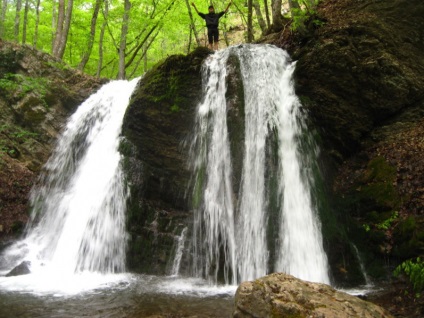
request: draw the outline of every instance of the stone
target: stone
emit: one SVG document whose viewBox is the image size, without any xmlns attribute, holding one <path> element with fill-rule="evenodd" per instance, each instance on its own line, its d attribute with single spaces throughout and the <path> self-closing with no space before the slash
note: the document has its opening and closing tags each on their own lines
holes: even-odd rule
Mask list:
<svg viewBox="0 0 424 318">
<path fill-rule="evenodd" d="M 5 275 L 7 277 L 17 276 L 26 275 L 31 273 L 30 268 L 31 263 L 28 261 L 24 261 L 22 262 Z"/>
<path fill-rule="evenodd" d="M 255 280 L 241 283 L 237 290 L 235 298 L 235 308 L 232 316 L 238 318 L 262 317 L 319 318 L 342 318 L 346 317 L 381 318 L 389 318 L 393 316 L 382 308 L 374 304 L 340 291 L 336 290 L 329 285 L 304 281 L 283 273 L 275 273 Z"/>
</svg>

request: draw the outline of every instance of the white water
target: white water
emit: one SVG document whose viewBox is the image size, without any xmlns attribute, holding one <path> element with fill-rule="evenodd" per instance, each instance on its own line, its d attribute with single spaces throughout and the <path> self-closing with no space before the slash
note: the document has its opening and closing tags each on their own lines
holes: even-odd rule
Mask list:
<svg viewBox="0 0 424 318">
<path fill-rule="evenodd" d="M 207 176 L 202 205 L 199 209 L 202 213 L 195 213 L 194 226 L 194 271 L 196 276 L 205 276 L 213 282 L 217 282 L 218 272 L 221 266 L 220 260 L 224 259 L 225 263 L 223 267 L 226 282 L 236 283 L 236 277 L 230 278 L 229 273 L 235 273 L 236 260 L 234 221 L 234 208 L 233 204 L 231 178 L 232 172 L 226 119 L 225 94 L 226 88 L 225 84 L 226 72 L 225 64 L 228 57 L 228 51 L 223 51 L 212 58 L 207 59 L 202 72 L 210 73 L 204 88 L 204 102 L 199 105 L 196 126 L 198 132 L 193 143 L 198 156 L 194 156 L 192 163 L 198 174 L 196 187 L 202 187 L 201 175 Z"/>
<path fill-rule="evenodd" d="M 284 51 L 272 46 L 247 45 L 216 52 L 207 62 L 203 71 L 205 91 L 204 100 L 198 107 L 196 131 L 192 149 L 196 184 L 193 196 L 199 205 L 195 211 L 194 238 L 195 275 L 209 276 L 216 283 L 220 278 L 218 272 L 223 263 L 225 283 L 233 283 L 260 277 L 268 273 L 271 269 L 288 273 L 305 280 L 329 283 L 327 258 L 322 246 L 320 224 L 311 200 L 310 187 L 311 178 L 299 152 L 299 140 L 303 131 L 303 119 L 300 110 L 301 105 L 294 93 L 291 77 L 295 66 Z M 226 62 L 230 53 L 239 57 L 245 96 L 245 139 L 240 193 L 232 193 L 232 165 L 228 138 L 225 93 Z M 281 204 L 277 247 L 275 251 L 271 251 L 267 241 L 269 212 L 268 194 L 272 189 L 266 189 L 266 175 L 269 168 L 266 161 L 266 143 L 272 131 L 278 134 L 279 187 L 278 192 Z M 271 252 L 275 254 L 275 264 L 270 266 L 269 257 Z"/>
<path fill-rule="evenodd" d="M 121 156 L 118 151 L 119 139 L 123 117 L 133 90 L 138 80 L 128 81 L 115 81 L 105 85 L 81 105 L 70 118 L 53 154 L 46 164 L 38 186 L 33 189 L 31 199 L 33 221 L 28 228 L 26 237 L 9 248 L 3 255 L 3 264 L 8 264 L 8 271 L 23 260 L 31 262 L 31 275 L 1 282 L 11 288 L 16 284 L 16 289 L 58 289 L 69 288 L 73 290 L 103 284 L 109 280 L 105 275 L 125 271 L 125 252 L 127 237 L 125 229 L 125 206 L 127 195 L 120 164 Z"/>
<path fill-rule="evenodd" d="M 187 227 L 185 227 L 182 231 L 180 236 L 177 239 L 177 243 L 175 255 L 171 271 L 171 276 L 178 276 L 179 274 L 181 263 L 181 258 L 182 260 L 184 246 L 186 239 Z"/>
<path fill-rule="evenodd" d="M 355 254 L 358 260 L 359 265 L 365 281 L 365 286 L 369 287 L 373 287 L 373 285 L 372 281 L 368 275 L 361 257 L 358 249 L 355 244 L 351 243 L 353 248 L 355 252 Z"/>
</svg>

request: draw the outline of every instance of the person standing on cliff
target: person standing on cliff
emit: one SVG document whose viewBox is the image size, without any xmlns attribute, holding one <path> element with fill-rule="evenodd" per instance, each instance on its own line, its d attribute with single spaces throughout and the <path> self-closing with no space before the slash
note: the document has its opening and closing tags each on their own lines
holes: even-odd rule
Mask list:
<svg viewBox="0 0 424 318">
<path fill-rule="evenodd" d="M 192 5 L 199 16 L 203 18 L 206 22 L 206 24 L 208 31 L 208 38 L 209 48 L 211 49 L 218 50 L 219 33 L 218 28 L 219 20 L 228 10 L 232 2 L 231 0 L 223 12 L 215 13 L 215 11 L 213 5 L 210 5 L 208 9 L 208 14 L 200 13 L 194 3 L 192 1 Z"/>
</svg>

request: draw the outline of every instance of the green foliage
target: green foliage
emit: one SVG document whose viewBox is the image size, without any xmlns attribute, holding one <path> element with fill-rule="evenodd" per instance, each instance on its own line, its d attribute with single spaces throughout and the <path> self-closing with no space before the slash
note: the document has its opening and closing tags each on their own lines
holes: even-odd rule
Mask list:
<svg viewBox="0 0 424 318">
<path fill-rule="evenodd" d="M 16 127 L 6 124 L 0 126 L 0 134 L 7 136 L 7 139 L 3 138 L 0 138 L 0 158 L 3 154 L 7 154 L 14 158 L 17 154 L 17 150 L 11 145 L 15 142 L 22 143 L 31 138 L 38 136 L 38 134 L 36 133 L 25 130 L 19 127 Z M 9 140 L 9 143 L 6 141 Z"/>
<path fill-rule="evenodd" d="M 362 226 L 365 231 L 368 232 L 372 229 L 371 228 L 369 224 L 363 224 Z"/>
<path fill-rule="evenodd" d="M 372 228 L 376 228 L 376 229 L 385 231 L 389 229 L 393 226 L 393 223 L 397 221 L 399 217 L 399 213 L 397 211 L 393 211 L 391 215 L 386 219 L 378 223 L 374 223 L 370 224 L 366 223 L 362 224 L 363 229 L 367 232 L 369 232 Z"/>
<path fill-rule="evenodd" d="M 128 78 L 138 77 L 154 66 L 157 62 L 174 54 L 186 54 L 197 46 L 191 27 L 191 21 L 186 2 L 175 0 L 152 1 L 148 0 L 132 0 L 129 14 L 128 31 L 126 38 L 125 63 L 127 63 L 126 74 Z M 118 70 L 118 48 L 120 43 L 123 17 L 124 13 L 124 2 L 119 0 L 110 0 L 101 2 L 101 8 L 97 18 L 92 51 L 84 72 L 92 75 L 96 75 L 98 67 L 101 67 L 100 77 L 116 78 Z M 59 63 L 54 63 L 59 69 L 66 68 L 67 64 L 74 68 L 78 66 L 87 49 L 87 44 L 90 40 L 92 18 L 96 0 L 73 0 L 72 19 L 63 60 L 66 64 Z M 26 29 L 26 44 L 32 45 L 37 49 L 51 53 L 55 27 L 51 25 L 54 20 L 53 14 L 58 10 L 57 1 L 40 0 L 38 32 L 35 34 L 37 17 L 35 1 L 29 7 Z M 19 37 L 15 39 L 14 29 L 16 14 L 16 1 L 8 1 L 3 28 L 4 32 L 2 39 L 21 43 L 23 36 L 24 9 L 21 9 Z M 221 18 L 221 34 L 224 35 L 225 27 L 238 26 L 243 23 L 247 10 L 244 0 L 233 0 L 233 4 L 227 14 Z M 20 50 L 13 49 L 7 52 L 0 52 L 0 73 L 16 73 L 18 66 Z M 204 22 L 190 6 L 193 16 L 193 21 L 202 45 L 206 45 L 206 28 Z M 213 1 L 217 11 L 224 10 L 229 0 Z M 200 11 L 206 12 L 209 2 L 196 1 Z M 103 45 L 99 44 L 102 26 L 106 26 L 103 32 Z M 99 54 L 100 47 L 103 53 L 101 61 Z M 263 3 L 259 3 L 263 11 Z"/>
<path fill-rule="evenodd" d="M 306 32 L 307 28 L 307 23 L 312 23 L 313 26 L 317 27 L 321 26 L 325 23 L 316 17 L 317 14 L 316 7 L 319 1 L 320 0 L 292 0 L 292 6 L 290 10 L 291 19 L 292 19 L 291 29 L 295 31 Z"/>
<path fill-rule="evenodd" d="M 39 77 L 30 77 L 19 74 L 6 73 L 0 81 L 0 91 L 2 91 L 10 97 L 16 97 L 21 98 L 29 92 L 33 92 L 37 94 L 42 98 L 46 95 L 49 82 L 47 79 Z"/>
<path fill-rule="evenodd" d="M 398 266 L 393 273 L 395 277 L 396 277 L 403 273 L 407 276 L 412 285 L 414 290 L 417 294 L 417 298 L 424 289 L 424 262 L 419 256 L 415 259 L 410 259 L 405 261 Z"/>
<path fill-rule="evenodd" d="M 175 105 L 171 106 L 170 110 L 172 111 L 170 112 L 179 112 L 180 111 L 180 107 L 179 106 L 174 104 Z"/>
<path fill-rule="evenodd" d="M 393 222 L 394 222 L 398 219 L 399 215 L 400 214 L 396 211 L 394 211 L 390 217 L 382 222 L 376 225 L 377 228 L 381 230 L 387 230 L 392 226 Z"/>
<path fill-rule="evenodd" d="M 52 67 L 56 69 L 63 70 L 71 70 L 70 66 L 67 64 L 66 63 L 57 61 L 57 62 L 48 61 L 47 63 L 46 61 L 46 65 Z"/>
<path fill-rule="evenodd" d="M 13 78 L 13 74 L 6 74 L 6 75 L 4 78 L 0 79 L 0 90 L 5 91 L 3 92 L 9 93 L 13 91 L 16 91 L 19 87 L 19 86 L 14 80 L 10 79 Z"/>
<path fill-rule="evenodd" d="M 389 164 L 385 158 L 380 156 L 371 160 L 368 164 L 367 168 L 368 168 L 366 173 L 365 178 L 367 182 L 371 181 L 378 182 L 389 182 L 393 183 L 396 178 L 397 171 L 395 166 Z"/>
</svg>

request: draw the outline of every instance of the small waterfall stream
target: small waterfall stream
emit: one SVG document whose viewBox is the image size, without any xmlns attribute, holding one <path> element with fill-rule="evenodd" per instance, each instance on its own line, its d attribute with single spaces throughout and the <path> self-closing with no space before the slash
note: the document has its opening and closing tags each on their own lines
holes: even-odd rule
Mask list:
<svg viewBox="0 0 424 318">
<path fill-rule="evenodd" d="M 295 66 L 284 51 L 273 46 L 245 45 L 217 52 L 207 60 L 203 70 L 204 90 L 203 102 L 199 104 L 192 150 L 194 177 L 195 216 L 193 242 L 194 274 L 207 277 L 214 282 L 221 280 L 231 284 L 260 277 L 272 271 L 282 271 L 306 280 L 329 283 L 327 258 L 322 245 L 322 237 L 317 212 L 311 201 L 310 185 L 313 176 L 309 174 L 299 150 L 299 138 L 306 132 L 299 102 L 294 93 L 291 77 Z M 239 59 L 244 91 L 245 130 L 241 185 L 238 193 L 233 193 L 233 164 L 231 158 L 227 124 L 226 85 L 226 63 L 231 53 Z M 273 173 L 267 164 L 266 145 L 274 133 L 278 136 L 278 189 L 267 189 L 266 176 Z M 278 213 L 278 233 L 269 233 L 269 221 L 272 213 Z M 268 197 L 273 190 L 278 198 L 279 211 L 272 211 Z M 276 236 L 275 251 L 270 248 L 266 236 Z M 274 255 L 274 264 L 270 264 L 270 254 Z"/>
<path fill-rule="evenodd" d="M 27 229 L 26 237 L 9 248 L 4 255 L 3 264 L 18 263 L 23 260 L 30 261 L 32 273 L 44 272 L 49 274 L 56 273 L 61 276 L 71 276 L 76 273 L 83 272 L 114 273 L 124 271 L 126 242 L 125 217 L 127 192 L 125 188 L 120 164 L 121 156 L 118 151 L 119 139 L 123 117 L 130 97 L 138 80 L 128 81 L 115 81 L 107 84 L 85 101 L 69 119 L 65 130 L 58 140 L 54 153 L 46 164 L 38 185 L 33 188 L 31 198 L 32 220 Z"/>
</svg>

